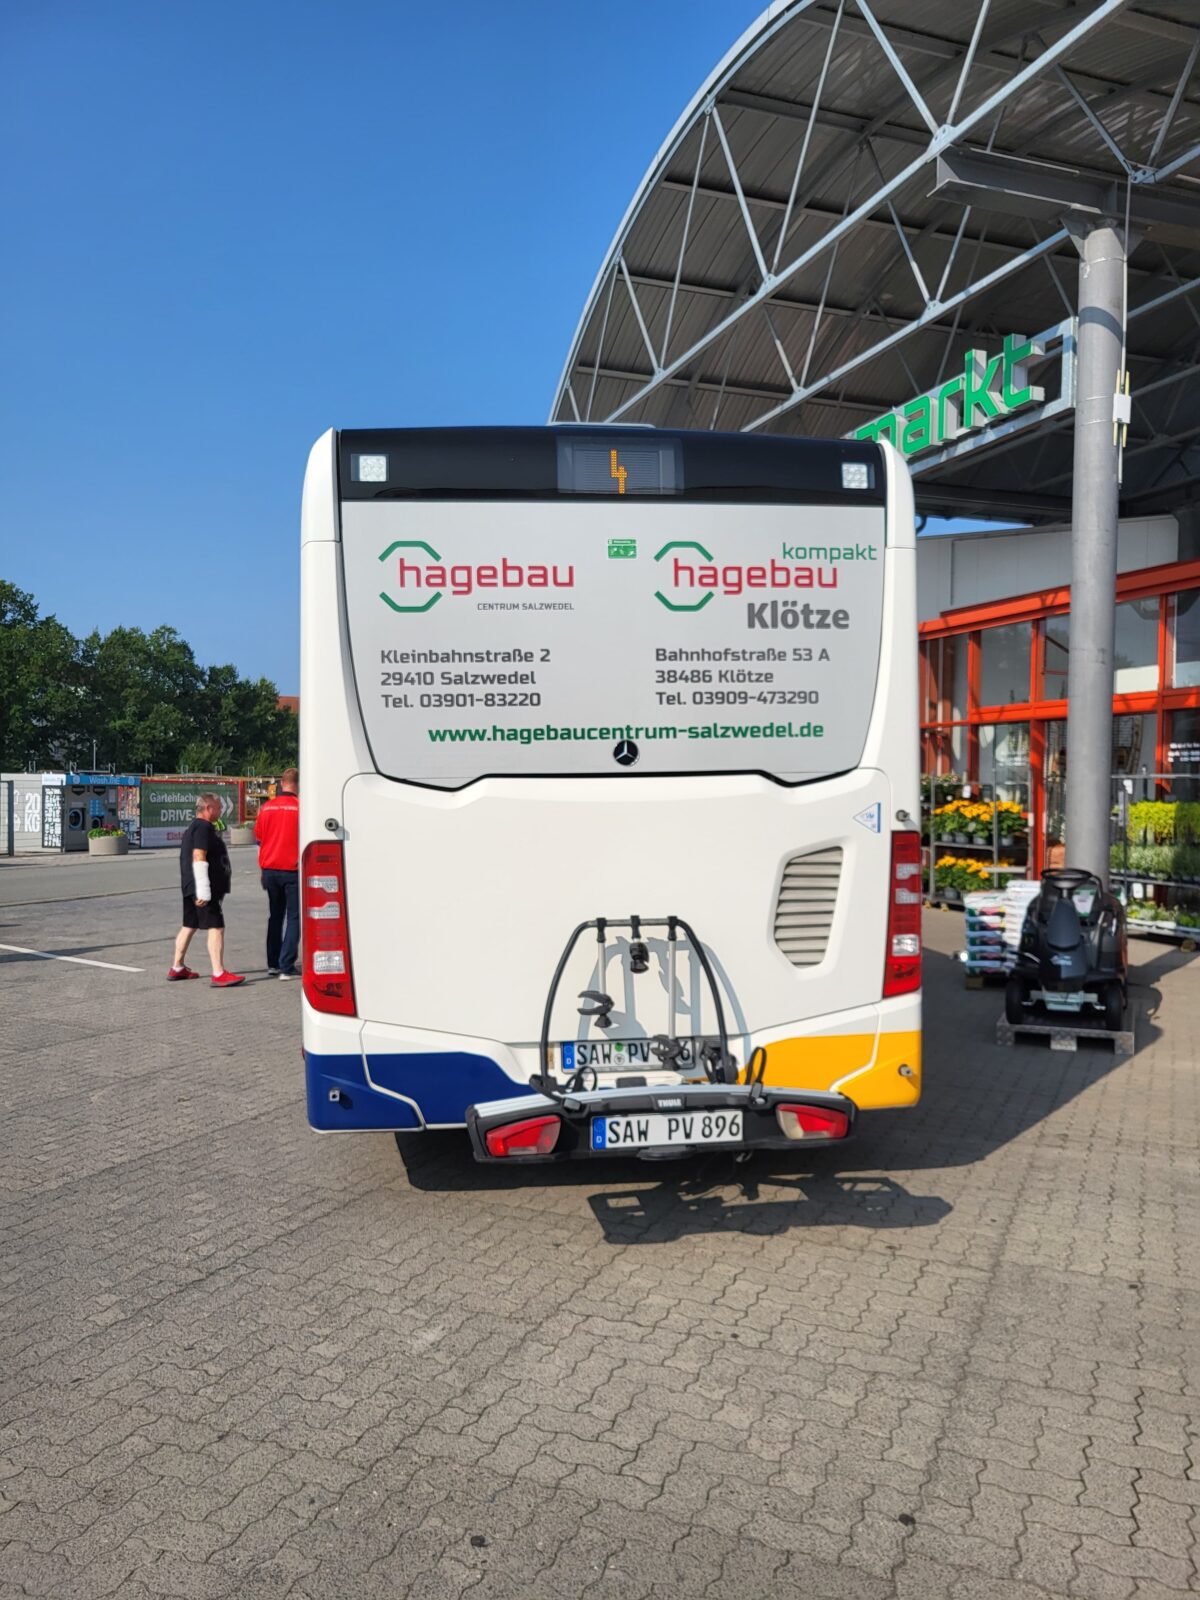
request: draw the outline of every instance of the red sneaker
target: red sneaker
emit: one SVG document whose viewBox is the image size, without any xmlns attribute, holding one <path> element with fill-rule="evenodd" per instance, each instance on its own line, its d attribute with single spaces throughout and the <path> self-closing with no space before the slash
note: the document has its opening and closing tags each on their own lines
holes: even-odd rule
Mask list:
<svg viewBox="0 0 1200 1600">
<path fill-rule="evenodd" d="M 188 979 L 195 979 L 199 978 L 200 974 L 185 966 L 178 968 L 173 968 L 169 969 L 167 976 L 168 981 L 180 981 Z"/>
<path fill-rule="evenodd" d="M 218 975 L 214 975 L 211 979 L 211 985 L 219 987 L 229 987 L 241 985 L 246 981 L 244 975 L 239 975 L 227 970 Z"/>
</svg>

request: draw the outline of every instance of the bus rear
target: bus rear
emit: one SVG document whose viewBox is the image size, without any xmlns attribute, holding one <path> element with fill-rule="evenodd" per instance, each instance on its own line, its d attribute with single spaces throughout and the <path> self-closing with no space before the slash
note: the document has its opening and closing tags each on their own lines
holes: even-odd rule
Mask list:
<svg viewBox="0 0 1200 1600">
<path fill-rule="evenodd" d="M 896 453 L 877 443 L 565 427 L 329 432 L 313 448 L 305 481 L 302 536 L 301 813 L 305 1051 L 310 1124 L 321 1131 L 467 1127 L 480 1160 L 544 1160 L 631 1152 L 652 1156 L 716 1145 L 753 1147 L 846 1137 L 859 1110 L 913 1105 L 920 1092 L 920 921 L 914 530 L 910 481 Z"/>
</svg>

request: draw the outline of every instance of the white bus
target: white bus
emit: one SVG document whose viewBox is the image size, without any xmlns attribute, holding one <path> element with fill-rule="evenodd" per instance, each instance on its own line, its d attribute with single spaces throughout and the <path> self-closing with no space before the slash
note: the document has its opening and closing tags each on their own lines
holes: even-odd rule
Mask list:
<svg viewBox="0 0 1200 1600">
<path fill-rule="evenodd" d="M 304 1044 L 310 1125 L 321 1131 L 467 1128 L 480 1161 L 547 1160 L 632 1152 L 655 1158 L 712 1145 L 751 1148 L 847 1137 L 859 1110 L 914 1105 L 920 1090 L 920 872 L 914 520 L 910 481 L 898 454 L 879 443 L 565 426 L 328 432 L 307 463 L 302 516 L 301 804 Z"/>
</svg>

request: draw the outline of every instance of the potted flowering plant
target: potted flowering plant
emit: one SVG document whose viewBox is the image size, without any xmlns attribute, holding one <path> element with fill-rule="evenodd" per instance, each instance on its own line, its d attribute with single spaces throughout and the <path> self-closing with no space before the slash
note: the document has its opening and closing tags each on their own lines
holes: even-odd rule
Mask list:
<svg viewBox="0 0 1200 1600">
<path fill-rule="evenodd" d="M 1025 815 L 1018 803 L 1006 801 L 997 802 L 999 837 L 1000 846 L 1007 847 L 1024 839 L 1027 833 L 1027 823 Z"/>
<path fill-rule="evenodd" d="M 965 823 L 969 839 L 973 843 L 991 843 L 993 808 L 990 802 L 975 802 L 964 807 Z"/>
<path fill-rule="evenodd" d="M 939 809 L 937 814 L 942 820 L 941 836 L 952 843 L 970 843 L 967 812 L 970 803 L 956 798 Z"/>
<path fill-rule="evenodd" d="M 991 874 L 983 864 L 972 858 L 951 856 L 944 856 L 937 863 L 935 873 L 935 885 L 940 894 L 948 900 L 959 900 L 963 893 L 988 888 L 992 882 Z"/>
<path fill-rule="evenodd" d="M 99 856 L 122 856 L 127 854 L 129 849 L 128 837 L 118 825 L 100 824 L 90 829 L 88 836 L 88 855 Z"/>
<path fill-rule="evenodd" d="M 236 822 L 229 825 L 227 843 L 231 846 L 246 846 L 255 844 L 254 831 L 255 819 L 248 818 L 242 822 Z"/>
</svg>

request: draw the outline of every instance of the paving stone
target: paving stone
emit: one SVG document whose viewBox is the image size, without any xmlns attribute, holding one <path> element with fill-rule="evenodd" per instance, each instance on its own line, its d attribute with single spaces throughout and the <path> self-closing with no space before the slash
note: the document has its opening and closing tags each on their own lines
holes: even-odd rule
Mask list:
<svg viewBox="0 0 1200 1600">
<path fill-rule="evenodd" d="M 494 1174 L 475 1167 L 459 1138 L 408 1141 L 403 1158 L 388 1135 L 318 1141 L 305 1127 L 293 986 L 248 985 L 235 1009 L 201 985 L 168 987 L 145 953 L 169 943 L 173 861 L 163 863 L 163 889 L 77 904 L 24 907 L 26 943 L 82 942 L 128 951 L 141 976 L 36 963 L 7 971 L 0 1074 L 0 1593 L 68 1600 L 383 1600 L 383 1596 L 646 1600 L 1177 1600 L 1197 1583 L 1191 1559 L 1200 1511 L 1200 1281 L 1192 1252 L 1200 973 L 1172 955 L 1152 970 L 1162 1004 L 1133 1061 L 994 1045 L 995 993 L 965 991 L 949 952 L 962 936 L 955 918 L 930 916 L 926 1096 L 914 1112 L 864 1115 L 855 1145 L 735 1167 L 722 1156 L 669 1170 L 637 1165 Z M 252 874 L 230 925 L 230 958 L 253 968 L 262 912 Z M 24 1094 L 32 1072 L 47 1089 L 34 1105 Z"/>
</svg>

